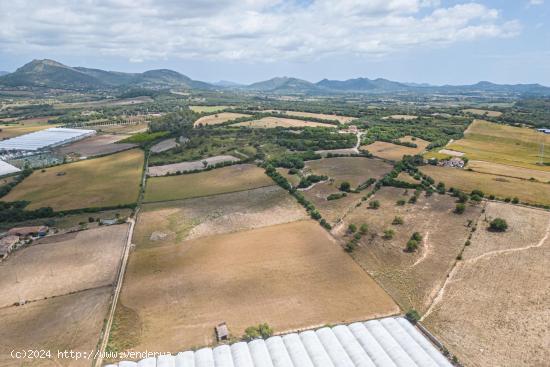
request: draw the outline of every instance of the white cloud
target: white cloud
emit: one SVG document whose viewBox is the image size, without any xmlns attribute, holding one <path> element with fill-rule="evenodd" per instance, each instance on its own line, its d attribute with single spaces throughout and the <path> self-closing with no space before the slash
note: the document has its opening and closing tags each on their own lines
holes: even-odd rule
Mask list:
<svg viewBox="0 0 550 367">
<path fill-rule="evenodd" d="M 530 0 L 529 3 L 531 5 L 542 5 L 544 2 L 544 0 Z"/>
<path fill-rule="evenodd" d="M 8 5 L 0 2 L 0 49 L 11 54 L 40 51 L 53 51 L 58 54 L 106 55 L 124 57 L 133 62 L 173 57 L 217 60 L 224 59 L 250 61 L 304 60 L 337 54 L 382 55 L 408 48 L 449 44 L 486 38 L 502 38 L 516 35 L 520 30 L 519 22 L 503 20 L 498 11 L 477 3 L 465 3 L 446 8 L 441 6 L 439 0 L 316 0 L 305 3 L 292 0 L 88 0 L 79 1 L 61 0 L 35 1 L 15 0 Z"/>
</svg>

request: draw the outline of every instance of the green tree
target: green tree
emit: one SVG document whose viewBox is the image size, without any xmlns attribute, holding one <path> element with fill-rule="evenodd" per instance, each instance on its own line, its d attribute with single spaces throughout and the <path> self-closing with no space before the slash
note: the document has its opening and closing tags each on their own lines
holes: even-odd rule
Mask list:
<svg viewBox="0 0 550 367">
<path fill-rule="evenodd" d="M 418 248 L 418 241 L 414 240 L 415 239 L 411 239 L 407 242 L 406 247 L 406 251 L 409 252 L 413 252 L 417 250 Z"/>
<path fill-rule="evenodd" d="M 378 209 L 380 206 L 380 202 L 378 200 L 374 200 L 369 202 L 369 208 L 374 209 Z"/>
<path fill-rule="evenodd" d="M 403 218 L 399 216 L 395 216 L 392 222 L 393 225 L 402 225 L 404 222 Z"/>
<path fill-rule="evenodd" d="M 351 186 L 349 182 L 345 181 L 340 184 L 339 189 L 344 192 L 349 192 L 351 190 Z"/>
<path fill-rule="evenodd" d="M 457 214 L 462 214 L 466 211 L 465 210 L 466 207 L 464 203 L 457 203 L 454 212 Z"/>
<path fill-rule="evenodd" d="M 489 230 L 495 232 L 503 232 L 507 230 L 508 229 L 508 225 L 506 221 L 504 219 L 500 218 L 496 218 L 491 221 L 489 226 Z"/>
<path fill-rule="evenodd" d="M 357 228 L 355 224 L 351 223 L 350 225 L 349 223 L 348 230 L 351 233 L 355 233 L 357 230 Z"/>
<path fill-rule="evenodd" d="M 387 229 L 383 231 L 385 232 L 384 233 L 383 238 L 389 240 L 393 238 L 395 234 L 395 231 L 392 229 Z"/>
<path fill-rule="evenodd" d="M 368 225 L 364 223 L 360 226 L 360 229 L 359 230 L 362 235 L 365 235 L 368 231 Z"/>
</svg>

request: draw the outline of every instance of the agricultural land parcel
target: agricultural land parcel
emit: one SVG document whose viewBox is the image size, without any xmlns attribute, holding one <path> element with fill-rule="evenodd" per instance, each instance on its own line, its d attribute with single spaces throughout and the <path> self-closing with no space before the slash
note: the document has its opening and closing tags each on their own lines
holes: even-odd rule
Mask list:
<svg viewBox="0 0 550 367">
<path fill-rule="evenodd" d="M 216 125 L 220 124 L 243 117 L 249 117 L 250 115 L 238 113 L 226 112 L 215 114 L 212 115 L 204 116 L 195 121 L 194 126 L 205 125 Z"/>
<path fill-rule="evenodd" d="M 214 343 L 213 326 L 225 320 L 232 335 L 240 337 L 248 326 L 266 322 L 278 332 L 327 324 L 362 320 L 396 313 L 400 311 L 391 299 L 334 241 L 326 231 L 313 221 L 294 222 L 227 234 L 208 236 L 175 244 L 137 249 L 131 256 L 115 322 L 117 326 L 111 343 L 116 349 L 119 342 L 126 348 L 172 352 Z M 128 335 L 132 335 L 132 344 L 127 343 Z M 123 320 L 132 320 L 126 326 Z"/>
<path fill-rule="evenodd" d="M 295 119 L 283 117 L 265 117 L 260 119 L 251 121 L 246 121 L 230 125 L 232 126 L 239 127 L 264 128 L 287 127 L 325 127 L 334 128 L 335 125 L 324 123 L 309 121 Z"/>
<path fill-rule="evenodd" d="M 481 212 L 481 206 L 468 206 L 464 214 L 460 215 L 453 213 L 455 201 L 451 196 L 435 194 L 429 197 L 420 196 L 415 204 L 396 205 L 397 200 L 409 201 L 414 191 L 391 187 L 384 187 L 368 200 L 376 200 L 381 204 L 379 209 L 369 209 L 367 203 L 355 208 L 347 215 L 342 223 L 334 228 L 333 233 L 345 243 L 352 238 L 347 232 L 348 224 L 354 224 L 359 228 L 363 223 L 368 225 L 368 233 L 363 235 L 356 250 L 352 254 L 356 261 L 376 279 L 405 310 L 413 308 L 421 312 L 425 312 L 441 287 L 461 251 L 470 232 L 469 221 L 476 221 Z M 417 252 L 410 253 L 404 251 L 406 244 L 414 232 L 419 232 L 423 238 Z M 383 238 L 386 229 L 392 229 L 395 233 L 392 239 Z M 402 218 L 404 224 L 396 225 L 392 224 L 396 216 Z"/>
<path fill-rule="evenodd" d="M 134 203 L 138 197 L 141 174 L 143 167 L 143 152 L 135 149 L 103 157 L 48 168 L 43 172 L 37 170 L 18 185 L 3 199 L 7 201 L 25 200 L 30 201 L 29 208 L 51 207 L 56 211 L 90 207 L 103 207 Z"/>
<path fill-rule="evenodd" d="M 374 155 L 381 158 L 394 161 L 397 161 L 402 159 L 404 155 L 414 155 L 419 154 L 425 150 L 429 144 L 429 142 L 418 138 L 414 140 L 410 136 L 405 138 L 399 139 L 404 142 L 410 142 L 415 144 L 418 146 L 415 148 L 399 145 L 386 142 L 377 141 L 371 144 L 361 147 L 361 149 L 365 149 Z"/>
<path fill-rule="evenodd" d="M 86 157 L 90 157 L 115 153 L 121 151 L 130 149 L 137 146 L 135 144 L 125 143 L 116 143 L 119 141 L 130 136 L 128 135 L 120 135 L 100 134 L 73 143 L 58 149 L 63 154 L 67 154 L 74 153 Z"/>
<path fill-rule="evenodd" d="M 222 155 L 206 158 L 201 160 L 184 162 L 170 164 L 159 166 L 153 166 L 148 168 L 148 175 L 153 176 L 163 176 L 172 173 L 191 171 L 198 170 L 202 170 L 208 167 L 219 163 L 228 162 L 237 162 L 240 160 L 234 156 L 226 155 Z M 206 167 L 203 162 L 207 163 Z"/>
<path fill-rule="evenodd" d="M 550 212 L 500 203 L 489 203 L 484 214 L 480 216 L 470 244 L 463 253 L 463 260 L 458 263 L 424 321 L 425 325 L 466 365 L 475 367 L 512 366 L 545 366 L 550 359 L 550 350 L 548 346 L 550 331 L 548 302 L 550 295 L 548 270 L 550 266 Z M 510 228 L 505 233 L 487 232 L 488 222 L 496 217 L 505 218 Z"/>
<path fill-rule="evenodd" d="M 481 109 L 477 109 L 471 108 L 473 109 L 467 109 L 463 110 L 463 112 L 472 114 L 480 116 L 496 117 L 500 117 L 502 114 L 502 112 L 497 111 L 485 110 Z"/>
<path fill-rule="evenodd" d="M 346 124 L 352 121 L 357 118 L 346 116 L 337 115 L 318 113 L 303 112 L 295 111 L 284 111 L 282 112 L 289 116 L 308 117 L 320 119 L 331 120 L 336 120 L 340 123 L 342 124 Z"/>
<path fill-rule="evenodd" d="M 251 164 L 243 164 L 225 167 L 205 172 L 174 176 L 158 177 L 154 177 L 147 180 L 147 188 L 145 194 L 145 202 L 162 201 L 182 199 L 212 195 L 246 190 L 256 188 L 274 185 L 274 182 L 265 174 L 263 169 Z"/>
<path fill-rule="evenodd" d="M 230 106 L 219 105 L 217 106 L 189 106 L 190 109 L 195 112 L 200 113 L 212 113 L 224 110 L 225 109 L 230 108 Z"/>
<path fill-rule="evenodd" d="M 28 247 L 21 249 L 0 264 L 0 299 L 3 303 L 0 312 L 2 323 L 0 330 L 0 366 L 19 366 L 26 363 L 42 366 L 89 366 L 89 360 L 57 359 L 57 351 L 69 350 L 88 352 L 96 347 L 107 311 L 112 290 L 112 284 L 118 271 L 128 229 L 128 225 L 117 225 L 80 232 L 47 237 Z M 52 359 L 19 360 L 11 358 L 9 352 L 13 350 L 48 349 L 52 352 Z M 24 306 L 13 306 L 13 302 L 28 301 Z"/>
</svg>

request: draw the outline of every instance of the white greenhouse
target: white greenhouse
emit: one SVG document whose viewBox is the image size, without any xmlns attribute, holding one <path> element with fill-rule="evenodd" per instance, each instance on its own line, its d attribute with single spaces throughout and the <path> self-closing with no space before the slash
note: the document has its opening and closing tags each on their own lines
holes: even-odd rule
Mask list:
<svg viewBox="0 0 550 367">
<path fill-rule="evenodd" d="M 0 141 L 0 151 L 36 151 L 44 149 L 51 148 L 77 141 L 96 134 L 95 130 L 74 129 L 68 128 L 51 128 L 31 133 Z"/>
<path fill-rule="evenodd" d="M 124 361 L 118 363 L 118 367 L 325 367 L 452 367 L 452 365 L 432 343 L 415 327 L 403 317 L 390 317 L 385 319 L 336 326 L 272 337 L 265 340 L 260 339 L 249 342 L 240 342 L 233 344 L 178 353 L 177 355 L 165 355 L 147 358 L 137 362 Z M 106 367 L 117 367 L 117 365 L 109 365 Z"/>
<path fill-rule="evenodd" d="M 20 169 L 2 160 L 0 160 L 0 176 L 2 176 L 18 172 L 20 172 Z"/>
</svg>

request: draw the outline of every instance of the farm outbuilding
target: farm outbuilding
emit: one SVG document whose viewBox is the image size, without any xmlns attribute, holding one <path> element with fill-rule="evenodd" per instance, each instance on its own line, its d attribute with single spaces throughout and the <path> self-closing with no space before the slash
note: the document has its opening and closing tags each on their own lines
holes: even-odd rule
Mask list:
<svg viewBox="0 0 550 367">
<path fill-rule="evenodd" d="M 40 236 L 44 236 L 48 233 L 49 229 L 47 226 L 29 226 L 25 227 L 15 227 L 11 229 L 8 231 L 8 235 L 25 237 L 26 236 L 36 236 L 34 235 Z"/>
<path fill-rule="evenodd" d="M 257 339 L 250 342 L 239 342 L 234 344 L 183 352 L 176 355 L 166 355 L 144 359 L 138 362 L 120 361 L 117 367 L 216 367 L 220 366 L 249 367 L 350 367 L 362 366 L 371 367 L 387 366 L 410 367 L 452 367 L 450 363 L 419 330 L 403 317 L 391 317 L 382 319 L 324 328 L 262 339 Z M 114 367 L 117 365 L 110 365 L 106 367 Z"/>
</svg>

